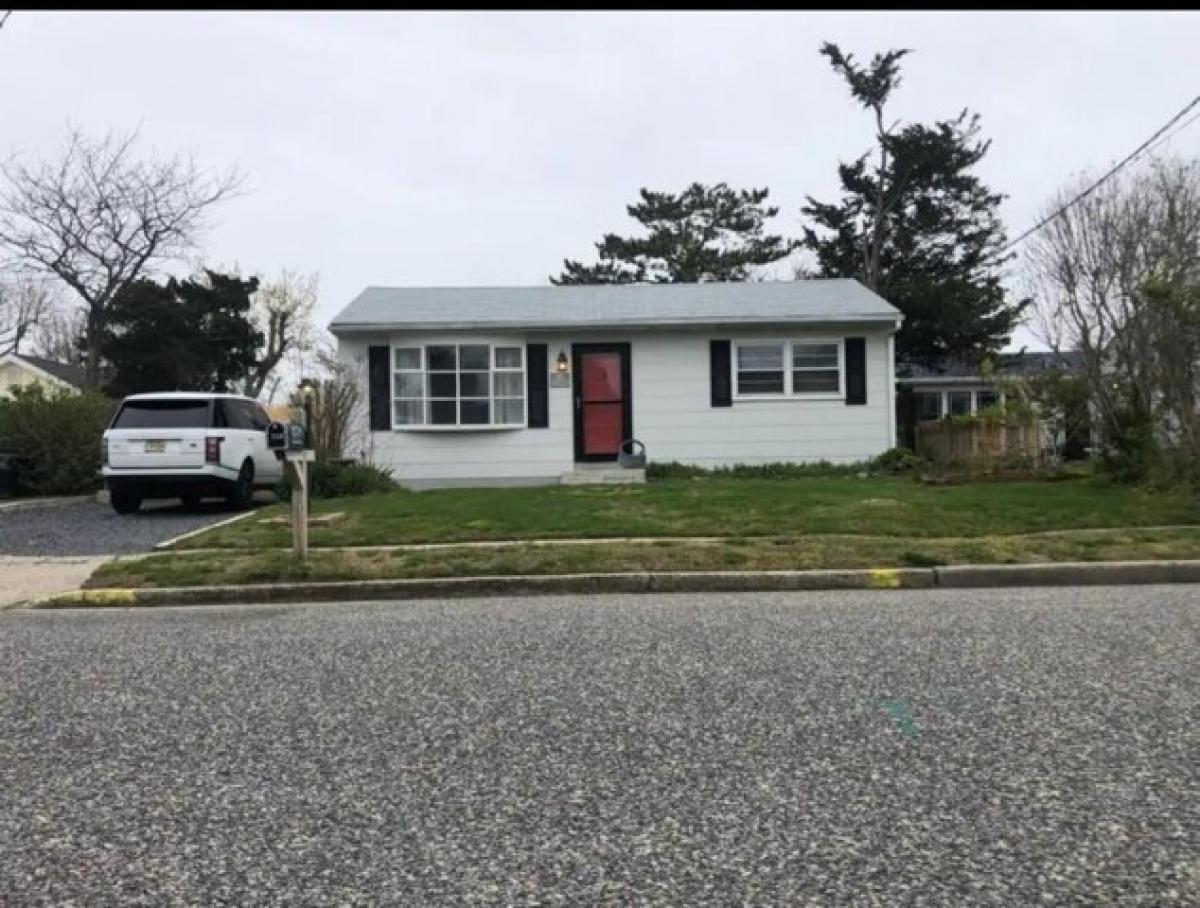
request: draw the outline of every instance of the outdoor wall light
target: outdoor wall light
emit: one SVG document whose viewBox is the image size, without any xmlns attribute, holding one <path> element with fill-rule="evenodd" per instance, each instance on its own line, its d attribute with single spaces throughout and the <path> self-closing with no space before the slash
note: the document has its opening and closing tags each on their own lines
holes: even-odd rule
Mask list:
<svg viewBox="0 0 1200 908">
<path fill-rule="evenodd" d="M 561 351 L 559 352 L 556 362 L 556 372 L 560 375 L 566 375 L 568 370 L 568 360 L 565 352 Z"/>
</svg>

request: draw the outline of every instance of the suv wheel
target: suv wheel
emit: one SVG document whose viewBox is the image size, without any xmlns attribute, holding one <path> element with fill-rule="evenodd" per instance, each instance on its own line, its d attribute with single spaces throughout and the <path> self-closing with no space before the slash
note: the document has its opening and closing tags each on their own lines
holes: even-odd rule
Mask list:
<svg viewBox="0 0 1200 908">
<path fill-rule="evenodd" d="M 246 461 L 242 466 L 237 480 L 227 496 L 227 502 L 230 507 L 237 510 L 245 510 L 251 507 L 253 496 L 253 486 L 254 470 L 251 461 Z"/>
<path fill-rule="evenodd" d="M 126 489 L 116 487 L 110 489 L 110 504 L 118 514 L 128 514 L 135 513 L 139 510 L 142 503 L 142 496 L 136 492 Z"/>
</svg>

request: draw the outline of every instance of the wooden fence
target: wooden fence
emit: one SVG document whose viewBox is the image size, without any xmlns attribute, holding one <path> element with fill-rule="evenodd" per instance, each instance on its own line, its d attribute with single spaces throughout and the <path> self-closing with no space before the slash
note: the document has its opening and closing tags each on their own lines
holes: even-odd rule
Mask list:
<svg viewBox="0 0 1200 908">
<path fill-rule="evenodd" d="M 1000 422 L 985 421 L 957 423 L 946 420 L 918 422 L 916 428 L 916 451 L 935 465 L 969 465 L 979 467 L 996 467 L 1007 461 L 1022 459 L 1033 465 L 1037 462 L 1040 452 L 1039 426 L 1036 420 Z"/>
</svg>

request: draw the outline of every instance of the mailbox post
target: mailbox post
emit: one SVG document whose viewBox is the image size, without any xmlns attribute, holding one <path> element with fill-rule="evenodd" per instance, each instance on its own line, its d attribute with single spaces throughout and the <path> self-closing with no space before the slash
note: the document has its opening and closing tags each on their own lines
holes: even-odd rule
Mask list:
<svg viewBox="0 0 1200 908">
<path fill-rule="evenodd" d="M 299 425 L 274 422 L 268 428 L 268 445 L 283 463 L 285 475 L 291 490 L 291 519 L 293 534 L 293 551 L 300 560 L 306 560 L 308 544 L 308 463 L 315 459 L 315 452 L 306 446 L 305 430 Z"/>
</svg>

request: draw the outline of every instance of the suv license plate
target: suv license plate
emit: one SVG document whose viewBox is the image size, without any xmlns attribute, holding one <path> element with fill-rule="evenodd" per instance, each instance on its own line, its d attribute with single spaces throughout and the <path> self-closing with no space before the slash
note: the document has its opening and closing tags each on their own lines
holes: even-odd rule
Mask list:
<svg viewBox="0 0 1200 908">
<path fill-rule="evenodd" d="M 145 441 L 145 453 L 163 453 L 165 450 L 165 441 L 157 440 L 159 441 Z"/>
</svg>

